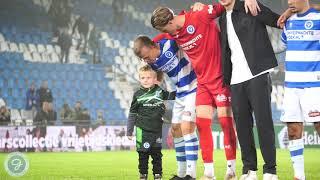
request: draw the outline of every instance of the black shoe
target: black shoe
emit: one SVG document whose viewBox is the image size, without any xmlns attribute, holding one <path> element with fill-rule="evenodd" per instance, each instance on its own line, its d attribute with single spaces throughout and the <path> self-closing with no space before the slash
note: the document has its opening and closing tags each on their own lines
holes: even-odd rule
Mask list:
<svg viewBox="0 0 320 180">
<path fill-rule="evenodd" d="M 185 180 L 197 180 L 189 175 L 186 176 L 182 179 Z"/>
<path fill-rule="evenodd" d="M 173 176 L 173 177 L 168 180 L 184 180 L 184 178 L 181 178 L 176 175 Z"/>
<path fill-rule="evenodd" d="M 162 180 L 162 175 L 160 174 L 154 174 L 154 180 Z"/>
<path fill-rule="evenodd" d="M 146 174 L 140 174 L 140 180 L 147 180 L 148 179 L 148 175 Z"/>
</svg>

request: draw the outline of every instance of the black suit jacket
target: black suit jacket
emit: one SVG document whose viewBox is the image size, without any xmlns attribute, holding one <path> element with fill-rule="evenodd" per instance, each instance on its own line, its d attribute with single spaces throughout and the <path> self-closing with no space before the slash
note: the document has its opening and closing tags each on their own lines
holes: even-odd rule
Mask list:
<svg viewBox="0 0 320 180">
<path fill-rule="evenodd" d="M 277 22 L 279 15 L 271 11 L 271 10 L 259 3 L 261 10 L 258 15 L 254 17 L 250 14 L 246 14 L 244 7 L 244 2 L 236 0 L 234 8 L 231 16 L 234 28 L 237 35 L 239 39 L 247 61 L 250 69 L 253 75 L 256 75 L 266 70 L 276 67 L 278 64 L 265 26 L 268 25 L 268 26 L 277 27 Z M 230 85 L 232 75 L 232 71 L 231 52 L 228 41 L 227 32 L 227 25 L 226 12 L 224 12 L 220 18 L 219 22 L 221 30 L 221 39 L 222 61 L 222 65 L 224 80 L 225 85 Z"/>
</svg>

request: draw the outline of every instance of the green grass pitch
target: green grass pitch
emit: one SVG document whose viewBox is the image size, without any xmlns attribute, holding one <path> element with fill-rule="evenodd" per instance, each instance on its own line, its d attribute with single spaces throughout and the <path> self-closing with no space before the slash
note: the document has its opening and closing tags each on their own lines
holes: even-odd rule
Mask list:
<svg viewBox="0 0 320 180">
<path fill-rule="evenodd" d="M 134 180 L 138 179 L 137 159 L 137 153 L 133 151 L 119 151 L 115 152 L 96 152 L 74 153 L 27 153 L 26 155 L 29 160 L 30 164 L 29 170 L 23 177 L 17 178 L 10 177 L 4 169 L 4 163 L 6 156 L 5 152 L 0 154 L 0 180 L 13 180 L 17 179 L 26 180 L 104 180 Z M 320 180 L 320 149 L 305 149 L 305 166 L 307 178 L 309 180 Z M 289 155 L 289 152 L 285 150 L 277 150 L 278 175 L 280 180 L 292 180 L 293 173 L 292 166 Z M 164 175 L 163 179 L 166 180 L 173 174 L 175 174 L 176 167 L 175 160 L 175 154 L 173 150 L 163 150 L 163 169 Z M 224 152 L 220 150 L 216 150 L 214 154 L 215 164 L 215 173 L 218 180 L 223 179 L 226 166 Z M 259 151 L 258 150 L 259 166 L 258 164 L 259 179 L 262 179 L 262 169 L 263 161 Z M 202 161 L 199 159 L 197 169 L 198 177 L 202 176 L 203 170 Z M 240 176 L 241 170 L 241 164 L 240 155 L 238 151 L 237 168 L 237 175 Z M 149 168 L 149 177 L 152 173 L 152 166 L 150 163 Z"/>
</svg>

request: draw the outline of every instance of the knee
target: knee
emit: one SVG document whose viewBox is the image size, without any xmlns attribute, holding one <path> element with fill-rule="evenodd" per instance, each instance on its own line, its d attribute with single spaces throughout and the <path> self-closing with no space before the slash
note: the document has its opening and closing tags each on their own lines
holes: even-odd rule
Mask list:
<svg viewBox="0 0 320 180">
<path fill-rule="evenodd" d="M 302 137 L 302 133 L 301 131 L 302 127 L 296 124 L 288 124 L 288 134 L 289 140 L 301 139 Z"/>
<path fill-rule="evenodd" d="M 232 111 L 231 107 L 221 107 L 217 109 L 218 117 L 232 117 Z"/>
<path fill-rule="evenodd" d="M 180 124 L 172 124 L 171 127 L 171 132 L 172 134 L 176 134 L 176 133 L 180 132 Z"/>
<path fill-rule="evenodd" d="M 315 128 L 319 136 L 320 136 L 320 122 L 315 122 L 314 125 Z"/>
<path fill-rule="evenodd" d="M 212 119 L 213 113 L 213 108 L 212 106 L 202 105 L 201 106 L 197 106 L 196 110 L 196 114 L 197 118 Z"/>
</svg>

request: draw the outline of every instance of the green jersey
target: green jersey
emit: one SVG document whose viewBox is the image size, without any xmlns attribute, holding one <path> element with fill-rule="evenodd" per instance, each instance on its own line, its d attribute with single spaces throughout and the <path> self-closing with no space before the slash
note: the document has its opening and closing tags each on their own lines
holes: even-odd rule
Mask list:
<svg viewBox="0 0 320 180">
<path fill-rule="evenodd" d="M 153 86 L 155 87 L 149 88 L 144 88 L 142 87 L 137 91 L 134 94 L 130 109 L 128 122 L 127 127 L 127 132 L 128 136 L 131 136 L 133 131 L 133 126 L 139 127 L 143 130 L 157 133 L 162 131 L 162 126 L 163 122 L 162 118 L 165 112 L 164 100 L 173 100 L 175 97 L 175 93 L 170 93 L 162 89 L 157 85 Z"/>
</svg>

